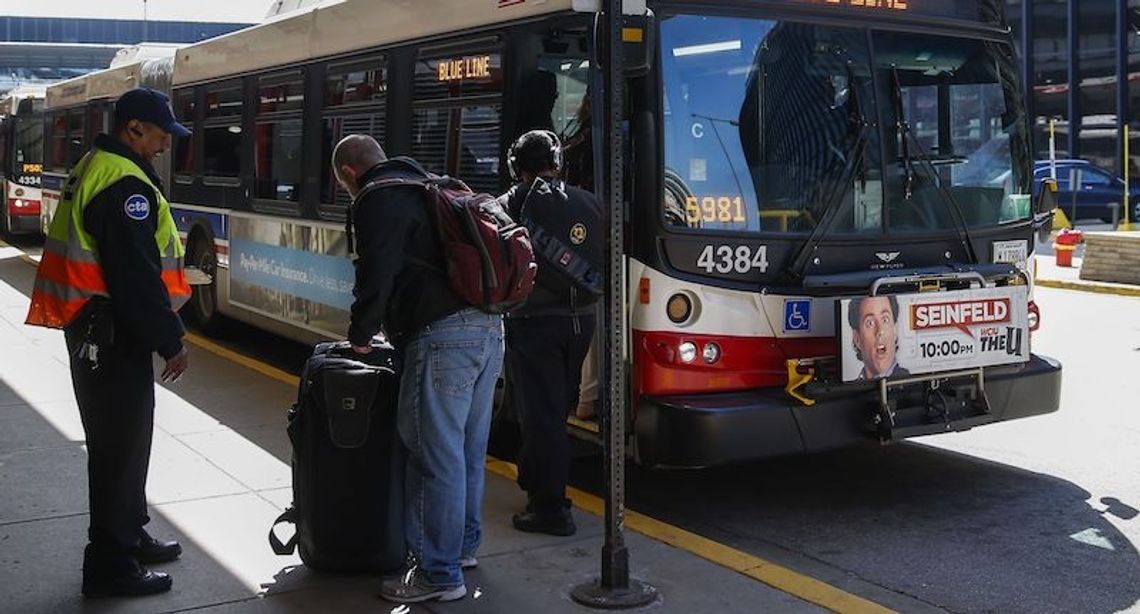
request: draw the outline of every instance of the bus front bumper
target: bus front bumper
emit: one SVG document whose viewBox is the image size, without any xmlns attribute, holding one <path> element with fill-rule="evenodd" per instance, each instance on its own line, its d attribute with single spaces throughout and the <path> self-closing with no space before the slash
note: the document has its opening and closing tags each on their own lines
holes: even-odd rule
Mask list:
<svg viewBox="0 0 1140 614">
<path fill-rule="evenodd" d="M 855 392 L 833 392 L 810 406 L 803 406 L 778 389 L 706 395 L 643 397 L 637 411 L 635 427 L 637 460 L 649 466 L 702 467 L 773 456 L 818 452 L 878 438 L 874 417 L 879 407 L 878 388 L 864 388 Z M 1033 355 L 1028 363 L 1014 367 L 986 368 L 985 389 L 989 412 L 975 411 L 965 401 L 962 408 L 932 412 L 930 407 L 914 400 L 922 397 L 922 385 L 903 390 L 898 397 L 896 439 L 965 430 L 981 425 L 1054 412 L 1059 408 L 1062 366 L 1051 358 Z M 948 395 L 966 386 L 963 381 L 941 388 Z"/>
</svg>

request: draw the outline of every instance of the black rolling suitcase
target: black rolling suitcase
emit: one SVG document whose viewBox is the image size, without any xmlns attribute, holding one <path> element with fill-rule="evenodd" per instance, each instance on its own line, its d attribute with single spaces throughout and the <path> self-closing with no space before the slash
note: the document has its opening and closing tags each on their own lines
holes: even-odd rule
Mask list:
<svg viewBox="0 0 1140 614">
<path fill-rule="evenodd" d="M 303 369 L 297 402 L 288 415 L 288 433 L 293 449 L 293 505 L 277 518 L 268 536 L 275 553 L 288 556 L 298 546 L 301 559 L 310 568 L 338 571 L 387 571 L 399 569 L 405 558 L 402 506 L 405 455 L 395 427 L 399 377 L 395 351 L 390 345 L 374 343 L 374 352 L 363 356 L 353 353 L 347 342 L 318 344 Z M 288 542 L 282 543 L 272 529 L 282 522 L 295 524 L 296 532 Z"/>
</svg>

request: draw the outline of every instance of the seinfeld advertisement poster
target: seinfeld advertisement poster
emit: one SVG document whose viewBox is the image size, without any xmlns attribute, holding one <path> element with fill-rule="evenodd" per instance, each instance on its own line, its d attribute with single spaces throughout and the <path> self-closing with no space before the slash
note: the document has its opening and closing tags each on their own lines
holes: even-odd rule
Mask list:
<svg viewBox="0 0 1140 614">
<path fill-rule="evenodd" d="M 891 379 L 936 372 L 1025 362 L 1029 360 L 1028 304 L 1028 286 L 1013 286 L 930 293 L 886 295 L 839 300 L 837 304 L 840 365 L 843 381 Z"/>
</svg>

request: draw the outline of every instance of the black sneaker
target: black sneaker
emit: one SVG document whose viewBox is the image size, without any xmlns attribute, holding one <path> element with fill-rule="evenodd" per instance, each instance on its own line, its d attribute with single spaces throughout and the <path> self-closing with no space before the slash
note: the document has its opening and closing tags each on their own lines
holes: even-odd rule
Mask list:
<svg viewBox="0 0 1140 614">
<path fill-rule="evenodd" d="M 542 513 L 530 511 L 513 514 L 512 523 L 515 529 L 525 532 L 540 533 L 558 536 L 573 536 L 576 532 L 576 527 L 569 509 L 562 509 L 561 511 L 552 513 Z"/>
<path fill-rule="evenodd" d="M 151 564 L 170 562 L 178 559 L 182 552 L 182 548 L 177 541 L 161 541 L 152 537 L 144 529 L 139 545 L 130 552 L 140 563 Z"/>
</svg>

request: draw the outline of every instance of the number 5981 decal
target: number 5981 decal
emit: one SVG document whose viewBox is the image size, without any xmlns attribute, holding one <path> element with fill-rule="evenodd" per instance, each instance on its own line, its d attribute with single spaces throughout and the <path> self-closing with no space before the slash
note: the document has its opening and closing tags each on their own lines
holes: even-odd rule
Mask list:
<svg viewBox="0 0 1140 614">
<path fill-rule="evenodd" d="M 734 246 L 726 245 L 705 245 L 696 262 L 698 267 L 709 273 L 716 272 L 722 274 L 736 273 L 741 274 L 747 274 L 755 269 L 762 273 L 767 271 L 768 263 L 765 245 L 757 246 L 754 251 L 751 246 L 745 245 Z"/>
</svg>

